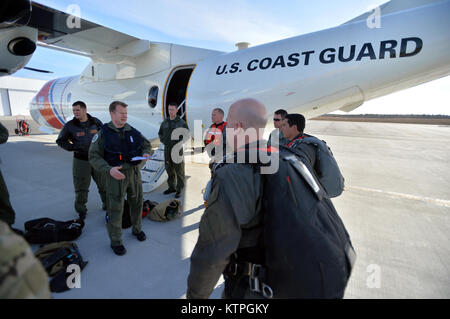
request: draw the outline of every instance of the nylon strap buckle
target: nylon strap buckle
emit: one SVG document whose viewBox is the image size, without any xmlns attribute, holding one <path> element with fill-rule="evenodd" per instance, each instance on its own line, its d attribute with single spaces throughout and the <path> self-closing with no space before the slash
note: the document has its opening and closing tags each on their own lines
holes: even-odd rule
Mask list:
<svg viewBox="0 0 450 319">
<path fill-rule="evenodd" d="M 258 264 L 250 264 L 251 266 L 251 271 L 249 275 L 249 286 L 251 291 L 256 292 L 261 294 L 266 298 L 270 299 L 273 298 L 273 291 L 270 286 L 266 285 L 264 282 L 260 281 L 264 276 L 264 267 Z"/>
<path fill-rule="evenodd" d="M 236 276 L 238 271 L 238 267 L 237 263 L 234 263 L 229 265 L 229 270 L 233 276 Z"/>
</svg>

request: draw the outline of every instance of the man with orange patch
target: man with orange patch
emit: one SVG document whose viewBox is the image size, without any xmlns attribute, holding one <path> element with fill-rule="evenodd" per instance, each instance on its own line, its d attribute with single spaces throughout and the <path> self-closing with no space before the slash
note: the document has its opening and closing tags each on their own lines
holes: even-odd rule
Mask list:
<svg viewBox="0 0 450 319">
<path fill-rule="evenodd" d="M 209 166 L 211 170 L 214 162 L 220 161 L 226 153 L 226 128 L 227 122 L 223 121 L 224 117 L 224 111 L 220 108 L 215 108 L 212 112 L 211 116 L 212 124 L 206 133 L 204 142 L 206 151 L 211 159 Z"/>
<path fill-rule="evenodd" d="M 88 157 L 88 152 L 92 139 L 101 128 L 102 122 L 98 119 L 88 114 L 86 104 L 80 100 L 72 104 L 74 118 L 65 124 L 58 136 L 56 143 L 65 150 L 74 152 L 73 163 L 73 182 L 75 190 L 75 208 L 81 219 L 85 219 L 87 211 L 86 204 L 88 200 L 88 195 L 91 178 L 92 177 L 97 185 L 99 193 L 101 197 L 103 210 L 106 210 L 106 196 L 104 176 L 93 168 L 89 162 Z"/>
<path fill-rule="evenodd" d="M 204 142 L 207 147 L 211 142 L 214 146 L 219 147 L 225 145 L 224 140 L 225 142 L 225 131 L 227 122 L 223 121 L 224 115 L 224 111 L 220 108 L 216 108 L 212 111 L 211 118 L 213 123 L 208 130 Z M 213 147 L 211 150 L 211 155 L 214 156 L 215 154 L 215 150 Z"/>
</svg>

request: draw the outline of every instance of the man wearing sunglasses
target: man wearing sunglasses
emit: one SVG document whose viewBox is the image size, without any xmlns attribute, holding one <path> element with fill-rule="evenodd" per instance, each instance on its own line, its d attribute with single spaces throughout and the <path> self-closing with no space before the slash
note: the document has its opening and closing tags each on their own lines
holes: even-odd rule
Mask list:
<svg viewBox="0 0 450 319">
<path fill-rule="evenodd" d="M 268 146 L 271 146 L 272 142 L 272 137 L 276 138 L 276 135 L 280 136 L 279 137 L 279 145 L 286 145 L 289 141 L 288 139 L 284 138 L 282 131 L 283 121 L 288 113 L 287 112 L 286 110 L 282 109 L 278 109 L 274 114 L 273 121 L 275 129 L 270 135 L 269 138 L 268 142 Z M 276 146 L 275 143 L 274 146 Z"/>
</svg>

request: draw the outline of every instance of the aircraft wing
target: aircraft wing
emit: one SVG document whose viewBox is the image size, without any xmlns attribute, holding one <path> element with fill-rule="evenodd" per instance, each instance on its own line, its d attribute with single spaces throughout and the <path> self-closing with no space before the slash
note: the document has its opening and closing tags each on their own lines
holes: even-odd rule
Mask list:
<svg viewBox="0 0 450 319">
<path fill-rule="evenodd" d="M 106 64 L 110 65 L 108 70 L 100 74 L 96 79 L 120 79 L 154 73 L 169 68 L 171 64 L 191 64 L 206 57 L 223 53 L 218 51 L 177 45 L 178 50 L 173 50 L 173 44 L 150 41 L 145 39 L 140 39 L 80 18 L 75 16 L 29 0 L 2 0 L 0 7 L 0 76 L 7 74 L 12 74 L 26 65 L 36 49 L 36 45 L 48 48 L 89 57 L 94 65 L 104 69 Z"/>
<path fill-rule="evenodd" d="M 35 28 L 38 32 L 38 45 L 54 49 L 82 55 L 90 57 L 93 61 L 100 62 L 102 61 L 111 63 L 119 61 L 126 57 L 135 57 L 145 52 L 150 49 L 151 42 L 147 40 L 143 40 L 120 32 L 88 21 L 61 11 L 51 8 L 32 1 L 32 9 L 30 17 L 24 17 L 22 20 L 29 18 L 28 27 Z"/>
</svg>

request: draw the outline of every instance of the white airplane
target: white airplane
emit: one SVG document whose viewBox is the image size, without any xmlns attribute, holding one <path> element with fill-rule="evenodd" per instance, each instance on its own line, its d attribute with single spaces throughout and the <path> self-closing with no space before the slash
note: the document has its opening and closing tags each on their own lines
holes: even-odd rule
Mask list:
<svg viewBox="0 0 450 319">
<path fill-rule="evenodd" d="M 35 49 L 35 44 L 45 47 L 90 57 L 91 61 L 80 75 L 56 79 L 46 83 L 30 104 L 30 112 L 33 119 L 44 127 L 58 130 L 73 116 L 71 104 L 77 100 L 84 100 L 89 108 L 89 113 L 105 122 L 110 120 L 108 106 L 114 100 L 120 100 L 128 104 L 128 122 L 149 138 L 156 138 L 161 121 L 168 115 L 167 108 L 170 101 L 180 104 L 179 113 L 193 130 L 194 119 L 209 124 L 211 109 L 221 107 L 227 112 L 229 106 L 238 99 L 246 97 L 256 98 L 265 104 L 269 115 L 279 108 L 302 114 L 309 118 L 337 110 L 351 111 L 369 100 L 445 76 L 450 74 L 450 0 L 393 0 L 372 11 L 367 12 L 337 27 L 253 47 L 243 46 L 235 52 L 223 52 L 139 39 L 85 20 L 77 20 L 66 13 L 26 0 L 3 1 L 11 8 L 0 16 L 0 74 L 11 74 L 26 65 Z"/>
</svg>

